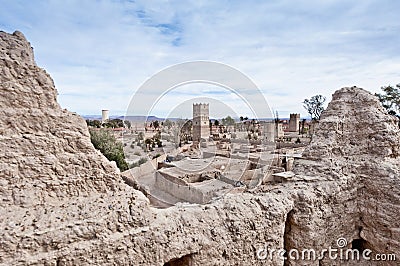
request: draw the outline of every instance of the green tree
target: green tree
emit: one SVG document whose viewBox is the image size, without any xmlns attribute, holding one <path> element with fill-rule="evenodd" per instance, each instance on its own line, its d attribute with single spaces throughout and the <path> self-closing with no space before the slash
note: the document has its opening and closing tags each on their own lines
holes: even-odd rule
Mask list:
<svg viewBox="0 0 400 266">
<path fill-rule="evenodd" d="M 215 126 L 219 126 L 219 121 L 217 120 L 215 120 L 214 123 Z"/>
<path fill-rule="evenodd" d="M 128 120 L 124 120 L 123 123 L 125 126 L 126 127 L 129 129 L 131 128 L 131 122 Z"/>
<path fill-rule="evenodd" d="M 326 100 L 326 99 L 324 96 L 320 95 L 317 95 L 313 96 L 309 99 L 305 99 L 303 102 L 303 106 L 307 111 L 309 115 L 310 115 L 312 120 L 319 120 L 320 118 L 321 113 L 323 112 L 324 108 L 323 106 Z"/>
<path fill-rule="evenodd" d="M 168 129 L 169 130 L 170 130 L 173 124 L 172 123 L 169 119 L 166 119 L 163 124 L 163 126 L 167 127 Z"/>
<path fill-rule="evenodd" d="M 151 145 L 153 142 L 154 141 L 150 138 L 146 138 L 145 140 L 145 144 L 148 146 L 152 146 Z"/>
<path fill-rule="evenodd" d="M 124 123 L 123 120 L 119 119 L 111 119 L 109 120 L 103 124 L 104 127 L 109 128 L 115 128 L 124 127 Z"/>
<path fill-rule="evenodd" d="M 381 88 L 384 93 L 382 94 L 375 93 L 377 94 L 375 94 L 378 98 L 383 106 L 388 112 L 388 114 L 398 117 L 400 119 L 400 84 L 397 84 L 396 87 L 390 86 L 385 86 Z M 400 120 L 399 121 L 399 128 L 400 126 Z"/>
<path fill-rule="evenodd" d="M 98 120 L 91 120 L 87 119 L 86 122 L 88 127 L 100 128 L 101 126 L 101 122 Z"/>
<path fill-rule="evenodd" d="M 144 133 L 143 132 L 139 132 L 137 138 L 140 142 L 142 140 L 144 139 Z"/>
<path fill-rule="evenodd" d="M 90 130 L 91 141 L 95 148 L 99 150 L 107 159 L 111 161 L 115 161 L 120 171 L 126 171 L 129 167 L 125 159 L 122 143 L 118 142 L 112 133 L 105 130 L 100 130 L 96 131 L 94 130 Z"/>
<path fill-rule="evenodd" d="M 400 84 L 399 84 L 395 86 L 397 87 L 389 86 L 391 85 L 384 87 L 381 88 L 384 93 L 385 94 L 379 94 L 377 93 L 375 94 L 379 99 L 383 106 L 387 109 L 389 114 L 394 115 L 398 114 L 400 111 Z"/>
<path fill-rule="evenodd" d="M 158 129 L 160 125 L 158 120 L 155 120 L 153 123 L 153 127 L 156 129 Z"/>
<path fill-rule="evenodd" d="M 235 124 L 235 120 L 230 116 L 226 116 L 228 117 L 222 119 L 222 124 L 226 126 L 231 126 Z"/>
<path fill-rule="evenodd" d="M 97 120 L 94 120 L 93 122 L 93 126 L 97 128 L 100 128 L 101 126 L 101 121 Z"/>
</svg>

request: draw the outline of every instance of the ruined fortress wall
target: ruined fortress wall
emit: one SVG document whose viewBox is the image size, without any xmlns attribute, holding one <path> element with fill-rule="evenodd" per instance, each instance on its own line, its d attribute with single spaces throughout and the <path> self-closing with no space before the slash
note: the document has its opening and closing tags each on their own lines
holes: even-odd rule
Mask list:
<svg viewBox="0 0 400 266">
<path fill-rule="evenodd" d="M 12 34 L 0 32 L 0 202 L 0 236 L 0 264 L 5 265 L 42 264 L 46 261 L 56 262 L 56 258 L 61 256 L 60 250 L 72 254 L 75 245 L 86 239 L 108 235 L 117 231 L 117 224 L 121 225 L 120 229 L 145 223 L 145 219 L 137 214 L 128 215 L 131 207 L 144 212 L 147 200 L 142 194 L 126 187 L 115 164 L 108 161 L 91 143 L 87 126 L 83 118 L 60 107 L 56 100 L 57 94 L 53 81 L 46 71 L 36 66 L 33 56 L 33 50 L 23 34 L 17 31 Z"/>
<path fill-rule="evenodd" d="M 184 182 L 178 178 L 171 176 L 168 178 L 164 176 L 165 174 L 161 174 L 160 172 L 156 172 L 155 175 L 156 179 L 155 186 L 159 189 L 166 192 L 180 199 L 184 200 L 188 202 L 200 203 L 201 204 L 206 202 L 212 198 L 206 198 L 202 191 L 188 184 L 184 185 L 180 182 Z"/>
<path fill-rule="evenodd" d="M 92 147 L 85 122 L 81 117 L 61 108 L 56 101 L 57 94 L 50 76 L 35 64 L 31 47 L 21 33 L 8 34 L 0 31 L 0 201 L 0 265 L 160 265 L 186 258 L 194 265 L 285 265 L 356 265 L 350 261 L 332 261 L 325 259 L 309 261 L 284 261 L 280 256 L 259 260 L 256 253 L 259 248 L 267 246 L 275 249 L 308 248 L 322 249 L 336 246 L 336 239 L 346 237 L 349 248 L 357 238 L 375 252 L 399 254 L 400 173 L 399 154 L 400 133 L 395 119 L 387 114 L 372 94 L 360 88 L 343 88 L 335 93 L 316 130 L 312 142 L 303 155 L 308 159 L 297 162 L 294 169 L 296 176 L 289 182 L 265 186 L 240 194 L 229 194 L 207 205 L 179 205 L 161 210 L 151 208 L 143 194 L 123 183 L 117 168 Z M 377 263 L 371 260 L 358 265 L 397 265 L 394 263 Z"/>
<path fill-rule="evenodd" d="M 263 133 L 266 141 L 274 142 L 275 141 L 276 131 L 277 131 L 276 128 L 277 127 L 275 123 L 276 122 L 272 122 L 268 121 L 263 123 Z"/>
<path fill-rule="evenodd" d="M 184 180 L 182 179 L 167 173 L 163 172 L 158 172 L 163 178 L 170 182 L 177 184 L 177 185 L 188 186 L 188 183 Z"/>
<path fill-rule="evenodd" d="M 338 202 L 334 202 L 329 206 L 334 212 L 341 213 L 340 221 L 341 225 L 334 221 L 334 216 L 326 217 L 323 222 L 347 238 L 350 246 L 352 241 L 359 239 L 365 247 L 372 249 L 376 253 L 399 253 L 400 235 L 396 232 L 400 225 L 399 220 L 394 218 L 400 213 L 400 203 L 399 199 L 400 191 L 399 181 L 400 175 L 400 134 L 396 118 L 388 115 L 375 96 L 368 92 L 356 87 L 347 87 L 333 93 L 332 100 L 322 115 L 310 145 L 306 149 L 302 156 L 309 158 L 311 163 L 300 162 L 295 165 L 295 172 L 338 181 L 335 185 L 345 190 L 339 194 Z M 317 231 L 327 233 L 322 227 L 312 231 L 293 231 L 293 235 L 289 237 L 292 244 L 299 246 L 295 239 L 306 239 Z M 294 214 L 291 219 L 300 227 L 305 225 L 302 221 L 303 216 Z M 312 222 L 317 221 L 314 217 Z M 385 265 L 393 265 L 389 263 Z"/>
<path fill-rule="evenodd" d="M 289 127 L 289 131 L 292 132 L 298 132 L 299 130 L 300 114 L 290 114 Z"/>
<path fill-rule="evenodd" d="M 137 167 L 133 168 L 129 170 L 133 177 L 137 178 L 143 176 L 148 175 L 152 173 L 157 170 L 158 166 L 158 163 L 161 162 L 165 161 L 167 156 L 166 154 L 163 154 L 158 157 L 151 160 L 149 160 L 146 162 Z"/>
<path fill-rule="evenodd" d="M 201 104 L 193 104 L 193 140 L 196 141 L 200 141 L 200 139 L 204 139 L 208 140 L 209 136 L 210 136 L 209 119 L 209 104 L 203 104 L 199 103 Z"/>
<path fill-rule="evenodd" d="M 238 180 L 234 180 L 227 177 L 223 175 L 221 175 L 220 177 L 219 175 L 219 180 L 221 180 L 221 181 L 233 186 L 235 186 L 235 185 L 237 181 Z"/>
</svg>

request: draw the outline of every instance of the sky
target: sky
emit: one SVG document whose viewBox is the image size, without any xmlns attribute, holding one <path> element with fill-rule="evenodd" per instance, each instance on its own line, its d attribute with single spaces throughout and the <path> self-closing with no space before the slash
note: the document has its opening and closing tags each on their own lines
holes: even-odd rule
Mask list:
<svg viewBox="0 0 400 266">
<path fill-rule="evenodd" d="M 204 60 L 226 64 L 238 70 L 250 78 L 262 92 L 272 113 L 278 112 L 280 117 L 288 117 L 290 113 L 301 113 L 302 118 L 308 115 L 302 105 L 303 100 L 317 94 L 325 95 L 329 101 L 333 92 L 342 87 L 355 85 L 373 92 L 379 92 L 381 86 L 400 84 L 400 1 L 368 1 L 330 1 L 261 1 L 122 1 L 73 1 L 40 0 L 36 1 L 0 0 L 0 30 L 12 33 L 16 30 L 22 31 L 34 48 L 36 63 L 52 76 L 59 94 L 58 101 L 62 107 L 82 115 L 101 114 L 101 109 L 109 109 L 111 115 L 124 115 L 137 90 L 157 73 L 171 66 L 185 62 Z M 150 114 L 165 118 L 178 104 L 197 97 L 211 97 L 226 105 L 238 115 L 251 116 L 251 112 L 240 107 L 243 103 L 229 91 L 220 86 L 200 88 L 199 83 L 192 86 L 179 86 L 160 100 Z M 182 117 L 191 115 L 190 104 L 182 113 Z M 147 110 L 138 110 L 136 115 L 148 115 Z M 225 115 L 216 112 L 210 116 Z"/>
</svg>

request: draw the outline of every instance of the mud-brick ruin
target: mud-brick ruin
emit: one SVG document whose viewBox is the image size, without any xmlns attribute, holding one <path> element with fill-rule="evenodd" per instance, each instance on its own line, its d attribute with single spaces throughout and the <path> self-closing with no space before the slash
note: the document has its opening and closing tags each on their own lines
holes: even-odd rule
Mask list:
<svg viewBox="0 0 400 266">
<path fill-rule="evenodd" d="M 338 90 L 322 116 L 311 143 L 304 152 L 301 160 L 296 160 L 293 170 L 291 181 L 259 186 L 256 190 L 226 195 L 208 204 L 179 204 L 163 209 L 151 207 L 148 198 L 141 192 L 125 183 L 115 164 L 108 161 L 92 146 L 85 121 L 79 116 L 61 108 L 56 100 L 57 93 L 50 75 L 35 64 L 32 47 L 20 32 L 8 33 L 0 32 L 0 231 L 0 265 L 7 265 L 396 265 L 395 262 L 360 262 L 322 259 L 310 261 L 285 261 L 279 257 L 263 260 L 257 258 L 257 250 L 262 247 L 293 249 L 313 248 L 317 250 L 337 245 L 336 239 L 345 238 L 349 248 L 370 249 L 375 253 L 394 253 L 400 256 L 400 187 L 399 130 L 395 119 L 388 115 L 374 96 L 362 88 L 350 87 Z"/>
</svg>

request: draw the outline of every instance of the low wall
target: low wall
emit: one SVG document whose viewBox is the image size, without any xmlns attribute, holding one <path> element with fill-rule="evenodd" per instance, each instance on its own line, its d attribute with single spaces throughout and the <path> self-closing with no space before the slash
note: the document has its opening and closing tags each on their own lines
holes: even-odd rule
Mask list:
<svg viewBox="0 0 400 266">
<path fill-rule="evenodd" d="M 227 177 L 223 175 L 220 175 L 218 179 L 222 181 L 235 187 L 236 182 L 238 182 L 238 180 L 234 180 Z"/>
<path fill-rule="evenodd" d="M 150 174 L 157 170 L 158 164 L 158 162 L 162 162 L 166 160 L 166 154 L 164 154 L 154 159 L 150 160 L 145 163 L 140 165 L 140 166 L 130 169 L 131 174 L 136 178 L 140 178 L 142 176 Z"/>
<path fill-rule="evenodd" d="M 189 184 L 184 185 L 184 181 L 174 177 L 169 176 L 167 177 L 157 171 L 155 174 L 156 181 L 155 182 L 155 187 L 166 192 L 167 192 L 175 197 L 191 203 L 196 203 L 203 204 L 207 202 L 212 198 L 213 194 L 209 195 L 205 195 L 202 191 L 192 186 L 188 185 Z M 176 179 L 178 180 L 171 180 Z"/>
<path fill-rule="evenodd" d="M 173 176 L 166 173 L 160 173 L 158 172 L 163 178 L 170 182 L 172 182 L 182 186 L 188 186 L 188 183 L 183 180 L 179 178 L 177 178 Z"/>
<path fill-rule="evenodd" d="M 129 170 L 122 172 L 122 178 L 126 184 L 132 187 L 137 190 L 141 191 L 148 199 L 150 204 L 155 207 L 160 208 L 167 208 L 173 206 L 173 203 L 168 202 L 161 200 L 163 199 L 158 198 L 151 194 L 150 194 L 148 186 L 144 186 L 140 185 L 132 174 L 130 170 Z"/>
</svg>

